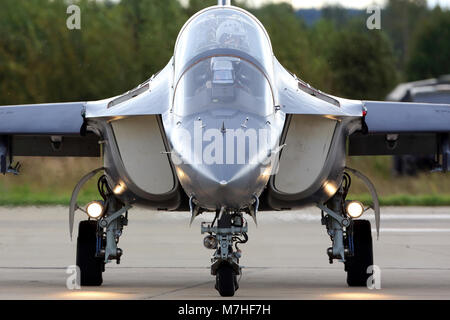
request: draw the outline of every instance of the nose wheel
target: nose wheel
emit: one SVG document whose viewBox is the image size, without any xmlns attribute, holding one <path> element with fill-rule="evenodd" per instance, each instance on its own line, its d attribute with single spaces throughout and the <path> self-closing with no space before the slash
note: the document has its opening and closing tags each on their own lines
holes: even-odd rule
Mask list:
<svg viewBox="0 0 450 320">
<path fill-rule="evenodd" d="M 248 229 L 247 223 L 241 213 L 229 213 L 223 208 L 218 212 L 216 212 L 216 216 L 212 223 L 202 223 L 201 230 L 202 234 L 208 233 L 204 240 L 204 245 L 209 249 L 215 249 L 211 262 L 211 274 L 216 276 L 216 282 L 215 287 L 221 296 L 227 297 L 234 296 L 235 291 L 239 288 L 238 276 L 242 273 L 239 263 L 239 259 L 241 256 L 241 251 L 237 245 L 248 242 L 248 237 L 246 233 Z M 217 226 L 214 225 L 217 220 Z"/>
<path fill-rule="evenodd" d="M 237 276 L 232 266 L 225 263 L 218 268 L 216 275 L 216 283 L 215 288 L 221 296 L 226 297 L 234 296 L 235 291 L 237 291 L 239 287 L 238 283 Z"/>
</svg>

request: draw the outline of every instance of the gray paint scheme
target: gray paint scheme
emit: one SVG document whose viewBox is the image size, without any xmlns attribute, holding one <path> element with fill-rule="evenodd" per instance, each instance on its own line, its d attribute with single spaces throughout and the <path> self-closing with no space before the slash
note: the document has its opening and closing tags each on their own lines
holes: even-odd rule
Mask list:
<svg viewBox="0 0 450 320">
<path fill-rule="evenodd" d="M 387 140 L 386 132 L 363 134 L 359 133 L 352 135 L 349 139 L 349 155 L 435 155 L 442 153 L 441 149 L 442 140 L 444 133 L 433 132 L 434 128 L 431 132 L 402 132 L 395 135 L 389 135 L 390 141 Z M 391 101 L 395 101 L 419 103 L 432 103 L 445 104 L 450 101 L 450 75 L 437 78 L 400 84 L 387 96 L 386 100 Z M 377 122 L 373 118 L 380 109 L 373 109 L 366 118 L 366 121 Z M 426 114 L 426 118 L 420 120 L 426 124 L 431 123 Z M 374 130 L 374 124 L 371 123 L 368 132 Z M 396 109 L 401 112 L 400 116 L 403 117 L 404 109 Z M 398 111 L 394 110 L 389 113 L 395 113 Z M 397 140 L 392 141 L 393 137 Z"/>
<path fill-rule="evenodd" d="M 174 188 L 174 184 L 172 170 L 166 154 L 162 153 L 166 150 L 161 136 L 156 116 L 142 116 L 140 117 L 132 117 L 120 120 L 112 121 L 111 124 L 122 162 L 131 180 L 141 189 L 149 193 L 161 194 L 170 191 Z"/>
<path fill-rule="evenodd" d="M 12 106 L 0 106 L 0 135 L 38 135 L 42 134 L 51 135 L 79 135 L 84 121 L 83 117 L 85 109 L 85 102 L 76 102 L 74 103 L 62 103 Z"/>
<path fill-rule="evenodd" d="M 288 133 L 283 150 L 283 155 L 280 160 L 279 169 L 274 180 L 276 189 L 285 193 L 294 193 L 306 190 L 312 185 L 315 179 L 322 169 L 325 163 L 336 127 L 336 120 L 307 115 L 294 115 L 291 120 Z"/>
<path fill-rule="evenodd" d="M 260 163 L 232 164 L 182 163 L 176 166 L 178 172 L 183 172 L 179 179 L 187 195 L 195 198 L 195 203 L 204 208 L 212 210 L 218 209 L 225 204 L 231 208 L 237 209 L 246 208 L 254 202 L 254 196 L 259 196 L 263 190 L 269 177 L 262 177 L 262 173 L 267 166 Z M 224 118 L 217 116 L 212 112 L 205 112 L 183 118 L 182 127 L 193 135 L 193 122 L 201 118 L 204 130 L 220 128 L 223 122 L 227 130 L 237 130 L 248 119 L 248 126 L 254 129 L 263 128 L 274 131 L 277 136 L 281 134 L 285 118 L 284 114 L 280 113 L 263 117 L 252 114 L 247 114 L 240 112 L 234 112 Z M 170 148 L 175 155 L 183 157 L 180 142 L 175 138 L 177 125 L 182 117 L 167 115 L 162 119 L 170 144 Z M 238 155 L 237 144 L 233 144 L 233 155 Z M 278 145 L 270 145 L 270 150 L 274 150 Z M 262 154 L 266 154 L 270 151 L 266 150 L 259 150 Z M 224 132 L 224 146 L 228 139 Z M 208 143 L 204 142 L 204 149 Z"/>
<path fill-rule="evenodd" d="M 337 123 L 332 139 L 326 160 L 321 170 L 310 187 L 306 189 L 291 193 L 282 192 L 276 188 L 276 182 L 277 176 L 272 176 L 268 184 L 267 202 L 270 208 L 279 210 L 299 208 L 304 206 L 323 202 L 329 199 L 336 191 L 341 182 L 342 176 L 345 166 L 345 149 L 347 136 L 360 128 L 359 118 L 345 118 L 344 120 Z M 290 115 L 289 121 L 285 128 L 283 144 L 289 132 L 289 123 L 295 115 Z M 280 157 L 283 157 L 283 150 Z"/>
<path fill-rule="evenodd" d="M 123 186 L 123 191 L 116 195 L 125 203 L 130 204 L 140 204 L 152 208 L 162 210 L 175 210 L 181 205 L 181 191 L 178 181 L 173 174 L 173 189 L 168 192 L 161 194 L 155 194 L 147 192 L 138 186 L 130 177 L 123 162 L 119 151 L 111 124 L 105 121 L 102 121 L 97 123 L 104 135 L 104 160 L 105 174 L 107 175 L 108 181 L 113 190 L 119 184 Z M 166 140 L 163 132 L 161 132 L 163 141 Z M 158 117 L 158 124 L 160 122 Z M 171 167 L 174 168 L 170 162 Z"/>
<path fill-rule="evenodd" d="M 420 132 L 450 132 L 450 110 L 449 105 L 443 104 L 415 103 L 363 101 L 363 105 L 367 108 L 366 124 L 367 124 L 369 133 L 383 133 Z"/>
</svg>

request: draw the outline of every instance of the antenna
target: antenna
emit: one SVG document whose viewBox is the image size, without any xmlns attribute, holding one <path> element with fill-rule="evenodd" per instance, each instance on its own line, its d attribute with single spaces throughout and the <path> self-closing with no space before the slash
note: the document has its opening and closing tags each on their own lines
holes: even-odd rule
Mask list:
<svg viewBox="0 0 450 320">
<path fill-rule="evenodd" d="M 231 0 L 218 0 L 218 5 L 221 6 L 230 6 L 231 4 Z"/>
</svg>

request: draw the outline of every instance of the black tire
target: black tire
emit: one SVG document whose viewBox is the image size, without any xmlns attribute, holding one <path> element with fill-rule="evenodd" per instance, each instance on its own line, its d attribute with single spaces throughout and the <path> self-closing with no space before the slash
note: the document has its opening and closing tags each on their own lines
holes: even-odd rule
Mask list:
<svg viewBox="0 0 450 320">
<path fill-rule="evenodd" d="M 220 266 L 217 271 L 216 278 L 216 288 L 219 292 L 222 297 L 233 297 L 236 290 L 236 276 L 234 271 L 232 267 L 225 263 Z"/>
<path fill-rule="evenodd" d="M 353 239 L 353 244 L 354 256 L 348 257 L 345 263 L 345 269 L 347 273 L 347 284 L 352 287 L 357 286 L 367 286 L 367 280 L 372 274 L 367 272 L 367 268 L 373 265 L 373 252 L 371 230 L 371 225 L 369 221 L 365 220 L 353 220 L 348 237 L 351 242 L 351 236 Z"/>
<path fill-rule="evenodd" d="M 103 283 L 102 274 L 104 270 L 104 262 L 102 258 L 95 257 L 97 240 L 97 221 L 80 221 L 77 242 L 77 248 L 76 263 L 80 270 L 80 286 L 99 286 Z"/>
</svg>

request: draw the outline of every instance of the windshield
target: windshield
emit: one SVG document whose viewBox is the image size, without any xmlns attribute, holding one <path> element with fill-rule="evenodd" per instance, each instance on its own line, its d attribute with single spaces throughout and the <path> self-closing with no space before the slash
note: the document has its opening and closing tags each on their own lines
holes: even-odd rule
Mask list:
<svg viewBox="0 0 450 320">
<path fill-rule="evenodd" d="M 195 17 L 188 23 L 180 34 L 175 51 L 175 79 L 178 79 L 184 71 L 199 59 L 206 56 L 221 55 L 230 55 L 246 57 L 250 60 L 255 59 L 255 64 L 259 64 L 264 71 L 270 75 L 272 66 L 272 51 L 269 39 L 263 27 L 258 23 L 256 19 L 241 11 L 235 9 L 222 7 L 208 10 Z"/>
<path fill-rule="evenodd" d="M 271 114 L 274 108 L 273 97 L 269 83 L 262 72 L 255 66 L 251 63 L 236 57 L 230 57 L 218 56 L 205 59 L 197 63 L 185 72 L 179 82 L 175 90 L 174 105 L 174 111 L 176 115 L 184 116 L 207 111 L 217 111 L 220 109 L 227 111 L 234 109 L 244 112 L 254 113 L 265 116 Z"/>
</svg>

